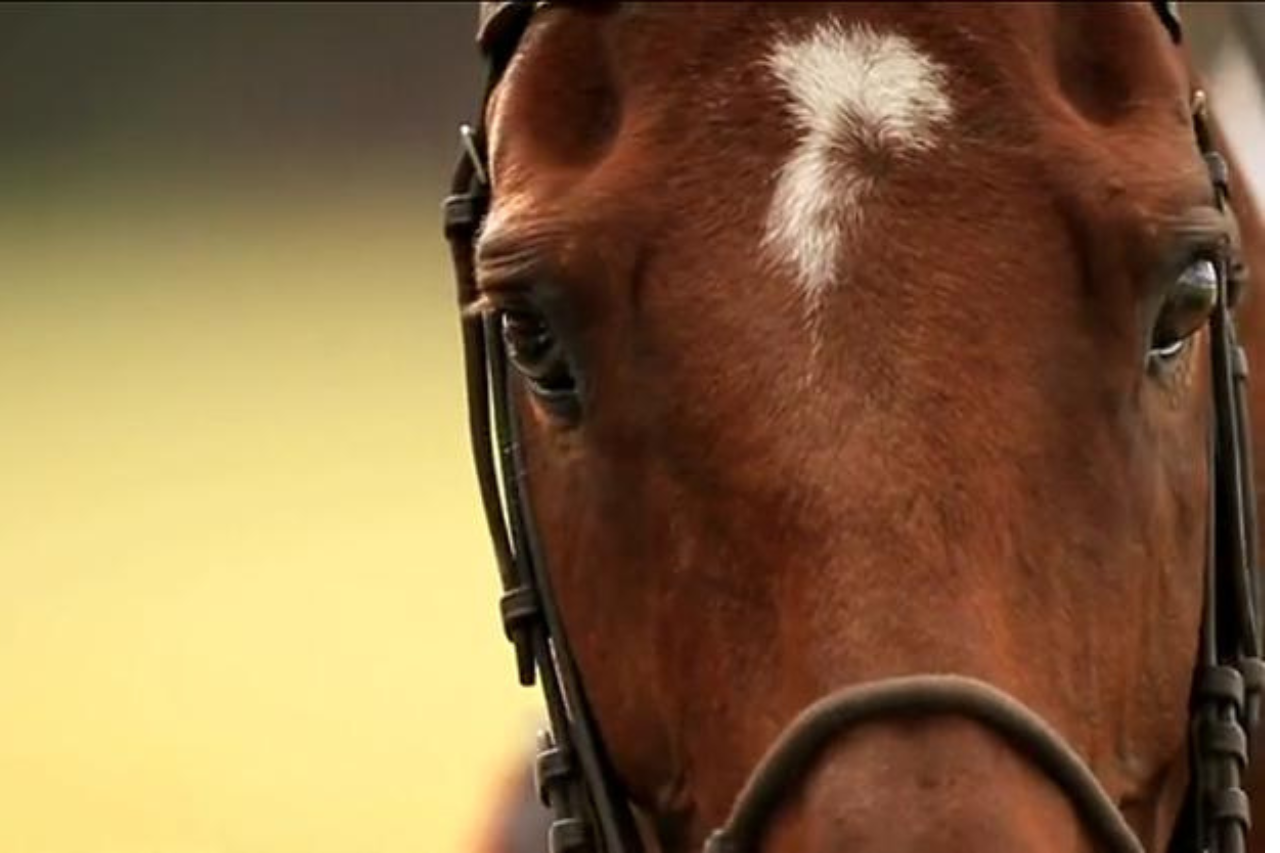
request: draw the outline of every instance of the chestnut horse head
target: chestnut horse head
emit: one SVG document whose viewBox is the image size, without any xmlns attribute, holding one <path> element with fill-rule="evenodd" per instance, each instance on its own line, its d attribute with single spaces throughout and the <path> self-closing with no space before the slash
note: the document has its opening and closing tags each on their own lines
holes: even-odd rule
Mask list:
<svg viewBox="0 0 1280 853">
<path fill-rule="evenodd" d="M 507 591 L 502 608 L 526 684 L 541 676 L 553 724 L 538 765 L 560 849 L 695 851 L 705 842 L 717 851 L 1000 851 L 1237 849 L 1248 817 L 1241 773 L 1261 676 L 1243 367 L 1232 320 L 1245 260 L 1255 268 L 1242 334 L 1261 369 L 1261 217 L 1237 186 L 1228 206 L 1223 165 L 1167 4 L 743 3 L 488 4 L 480 37 L 493 71 L 480 130 L 471 134 L 446 215 L 461 287 L 477 463 Z"/>
</svg>

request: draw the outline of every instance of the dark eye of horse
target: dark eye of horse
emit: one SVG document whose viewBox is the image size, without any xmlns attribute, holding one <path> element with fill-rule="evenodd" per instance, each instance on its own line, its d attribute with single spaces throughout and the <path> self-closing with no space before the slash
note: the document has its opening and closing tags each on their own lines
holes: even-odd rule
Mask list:
<svg viewBox="0 0 1280 853">
<path fill-rule="evenodd" d="M 1220 287 L 1218 266 L 1212 259 L 1203 257 L 1195 260 L 1183 269 L 1167 293 L 1152 333 L 1150 356 L 1156 360 L 1167 361 L 1181 354 L 1188 340 L 1207 320 L 1216 303 Z"/>
<path fill-rule="evenodd" d="M 504 310 L 501 316 L 501 328 L 504 345 L 511 365 L 524 379 L 531 392 L 550 413 L 563 420 L 575 421 L 580 413 L 580 402 L 576 378 L 561 345 L 546 318 L 533 309 Z"/>
</svg>

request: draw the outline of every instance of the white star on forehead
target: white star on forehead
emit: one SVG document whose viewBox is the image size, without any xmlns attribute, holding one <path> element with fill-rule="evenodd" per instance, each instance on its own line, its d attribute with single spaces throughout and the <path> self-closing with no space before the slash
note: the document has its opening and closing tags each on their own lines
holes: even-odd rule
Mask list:
<svg viewBox="0 0 1280 853">
<path fill-rule="evenodd" d="M 800 132 L 799 142 L 779 171 L 765 226 L 764 247 L 795 272 L 804 295 L 806 315 L 810 320 L 837 277 L 840 251 L 847 224 L 858 222 L 867 193 L 877 179 L 847 153 L 855 149 L 873 157 L 888 157 L 931 148 L 937 128 L 951 116 L 952 108 L 944 89 L 944 70 L 900 35 L 878 33 L 867 27 L 828 21 L 819 25 L 800 38 L 781 38 L 773 45 L 767 65 L 786 91 L 788 113 Z"/>
</svg>

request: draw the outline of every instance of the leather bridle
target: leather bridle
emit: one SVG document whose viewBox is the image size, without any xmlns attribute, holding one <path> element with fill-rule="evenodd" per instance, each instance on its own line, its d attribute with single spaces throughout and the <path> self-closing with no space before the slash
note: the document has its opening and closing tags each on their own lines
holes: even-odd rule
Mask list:
<svg viewBox="0 0 1280 853">
<path fill-rule="evenodd" d="M 461 306 L 471 441 L 484 507 L 502 581 L 501 616 L 506 634 L 514 645 L 520 683 L 542 685 L 550 728 L 540 736 L 535 768 L 536 790 L 553 815 L 548 841 L 551 852 L 634 853 L 642 848 L 627 798 L 609 762 L 569 646 L 543 558 L 526 487 L 515 382 L 511 381 L 496 310 L 479 309 L 474 264 L 475 241 L 491 201 L 483 119 L 477 130 L 463 126 L 463 154 L 443 209 Z M 1207 437 L 1210 475 L 1204 603 L 1188 735 L 1190 782 L 1170 850 L 1243 853 L 1251 808 L 1242 784 L 1251 734 L 1260 728 L 1263 687 L 1261 585 L 1247 405 L 1247 363 L 1236 333 L 1233 307 L 1240 284 L 1230 245 L 1222 247 L 1216 259 L 1220 292 L 1209 325 L 1213 401 L 1211 435 Z M 979 722 L 1016 747 L 1062 789 L 1095 839 L 1109 850 L 1142 853 L 1142 846 L 1087 765 L 1049 725 L 1011 696 L 986 683 L 957 675 L 921 674 L 856 685 L 824 697 L 801 713 L 781 734 L 744 785 L 726 822 L 707 839 L 704 853 L 748 853 L 757 846 L 782 799 L 809 770 L 826 744 L 851 728 L 877 719 L 955 715 Z M 547 2 L 481 2 L 479 43 L 489 68 L 481 113 L 535 12 Z M 1195 136 L 1221 209 L 1230 203 L 1226 163 L 1213 147 L 1202 94 L 1195 93 L 1193 107 Z M 1175 42 L 1182 39 L 1174 2 L 1154 2 L 1153 7 Z"/>
</svg>

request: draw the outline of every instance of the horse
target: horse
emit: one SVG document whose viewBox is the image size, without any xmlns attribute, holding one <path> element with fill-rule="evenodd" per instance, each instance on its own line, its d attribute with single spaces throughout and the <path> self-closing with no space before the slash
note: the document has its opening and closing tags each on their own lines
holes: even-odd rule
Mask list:
<svg viewBox="0 0 1280 853">
<path fill-rule="evenodd" d="M 479 122 L 463 129 L 463 155 L 444 211 L 458 282 L 475 468 L 504 586 L 501 611 L 523 684 L 541 683 L 550 716 L 535 765 L 538 790 L 553 812 L 552 851 L 659 852 L 1010 850 L 1261 851 L 1262 759 L 1261 542 L 1253 508 L 1262 446 L 1263 220 L 1246 186 L 1230 183 L 1230 158 L 1181 43 L 1175 3 L 482 3 L 479 43 L 490 70 Z"/>
</svg>

